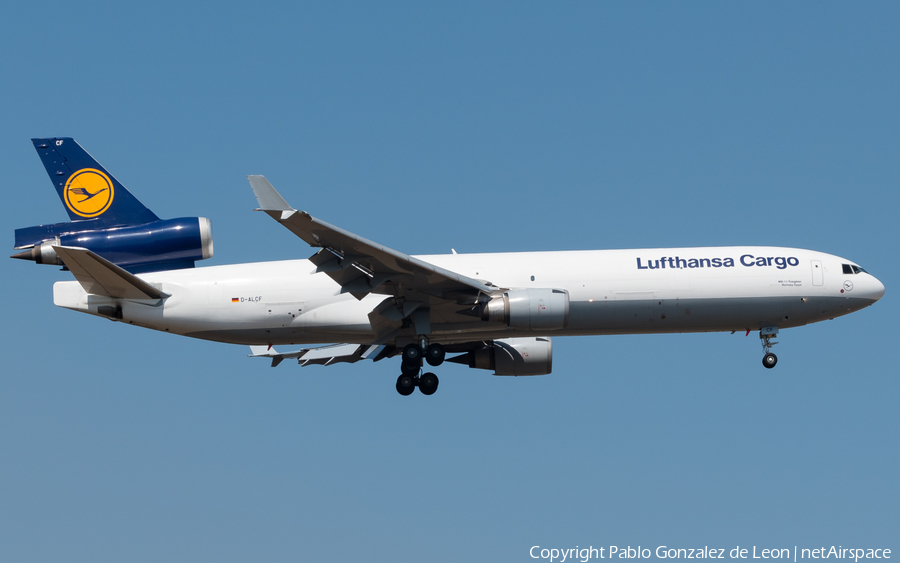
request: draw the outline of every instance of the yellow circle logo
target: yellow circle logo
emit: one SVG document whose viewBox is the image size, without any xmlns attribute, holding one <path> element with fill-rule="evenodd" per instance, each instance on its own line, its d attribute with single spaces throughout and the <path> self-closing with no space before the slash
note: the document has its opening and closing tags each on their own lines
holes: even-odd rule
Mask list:
<svg viewBox="0 0 900 563">
<path fill-rule="evenodd" d="M 64 192 L 66 205 L 72 212 L 82 217 L 89 218 L 99 216 L 107 210 L 113 201 L 114 195 L 113 185 L 108 176 L 100 170 L 85 168 L 74 173 L 67 181 Z"/>
</svg>

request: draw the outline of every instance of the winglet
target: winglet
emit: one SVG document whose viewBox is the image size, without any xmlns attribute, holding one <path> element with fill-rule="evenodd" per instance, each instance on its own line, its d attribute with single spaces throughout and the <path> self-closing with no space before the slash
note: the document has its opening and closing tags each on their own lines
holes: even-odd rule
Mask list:
<svg viewBox="0 0 900 563">
<path fill-rule="evenodd" d="M 53 246 L 53 248 L 87 293 L 115 298 L 134 299 L 164 299 L 170 295 L 127 271 L 86 249 L 75 247 Z"/>
<path fill-rule="evenodd" d="M 259 204 L 259 210 L 264 211 L 285 211 L 292 210 L 292 208 L 275 189 L 267 179 L 261 175 L 248 175 L 248 179 Z"/>
</svg>

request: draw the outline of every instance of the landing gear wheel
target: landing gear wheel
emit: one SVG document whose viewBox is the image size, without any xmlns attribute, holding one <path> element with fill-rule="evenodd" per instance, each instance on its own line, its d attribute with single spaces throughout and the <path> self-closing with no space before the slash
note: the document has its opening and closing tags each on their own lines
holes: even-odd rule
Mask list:
<svg viewBox="0 0 900 563">
<path fill-rule="evenodd" d="M 422 394 L 427 395 L 431 395 L 436 392 L 439 384 L 439 380 L 435 374 L 429 372 L 422 375 L 419 382 L 419 389 Z"/>
<path fill-rule="evenodd" d="M 421 367 L 420 363 L 410 364 L 403 362 L 401 364 L 401 374 L 415 378 L 419 373 Z"/>
<path fill-rule="evenodd" d="M 406 396 L 411 395 L 415 389 L 416 385 L 414 377 L 406 375 L 399 376 L 396 384 L 396 388 L 399 394 Z"/>
<path fill-rule="evenodd" d="M 427 347 L 425 354 L 425 358 L 428 364 L 432 366 L 438 366 L 443 363 L 445 356 L 445 349 L 441 344 L 433 343 Z"/>
<path fill-rule="evenodd" d="M 778 335 L 778 328 L 774 326 L 768 326 L 760 328 L 760 337 L 764 354 L 762 361 L 765 368 L 770 369 L 776 365 L 777 361 L 777 356 L 771 352 L 771 347 L 778 343 L 773 340 Z"/>
<path fill-rule="evenodd" d="M 409 344 L 403 348 L 402 353 L 402 359 L 404 363 L 411 364 L 418 364 L 421 360 L 422 355 L 422 351 L 421 347 L 416 344 Z"/>
</svg>

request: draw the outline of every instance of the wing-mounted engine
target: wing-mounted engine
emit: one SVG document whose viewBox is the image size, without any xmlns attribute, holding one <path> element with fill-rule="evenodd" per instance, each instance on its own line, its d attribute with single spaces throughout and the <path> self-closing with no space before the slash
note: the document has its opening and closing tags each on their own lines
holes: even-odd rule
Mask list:
<svg viewBox="0 0 900 563">
<path fill-rule="evenodd" d="M 16 248 L 26 250 L 11 257 L 43 264 L 64 265 L 52 247 L 57 246 L 84 248 L 129 271 L 138 272 L 192 267 L 195 261 L 210 258 L 213 254 L 213 239 L 210 219 L 201 217 L 161 220 L 141 225 L 96 230 L 89 221 L 66 223 L 25 228 L 16 230 Z"/>
<path fill-rule="evenodd" d="M 544 337 L 526 337 L 494 340 L 486 342 L 484 346 L 457 357 L 447 359 L 446 361 L 468 365 L 470 368 L 494 370 L 494 375 L 521 376 L 541 375 L 550 374 L 552 370 L 552 342 L 550 338 Z"/>
<path fill-rule="evenodd" d="M 481 310 L 481 318 L 486 321 L 502 323 L 511 328 L 526 330 L 557 330 L 565 328 L 568 324 L 569 314 L 569 296 L 567 291 L 559 289 L 518 289 L 507 291 L 487 302 Z"/>
</svg>

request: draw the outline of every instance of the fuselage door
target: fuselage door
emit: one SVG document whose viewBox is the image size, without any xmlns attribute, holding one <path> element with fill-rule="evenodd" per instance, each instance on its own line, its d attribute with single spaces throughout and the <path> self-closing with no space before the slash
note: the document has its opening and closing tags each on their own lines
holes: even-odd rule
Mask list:
<svg viewBox="0 0 900 563">
<path fill-rule="evenodd" d="M 811 260 L 812 274 L 812 286 L 822 286 L 824 283 L 824 274 L 823 267 L 821 261 L 815 260 Z"/>
</svg>

